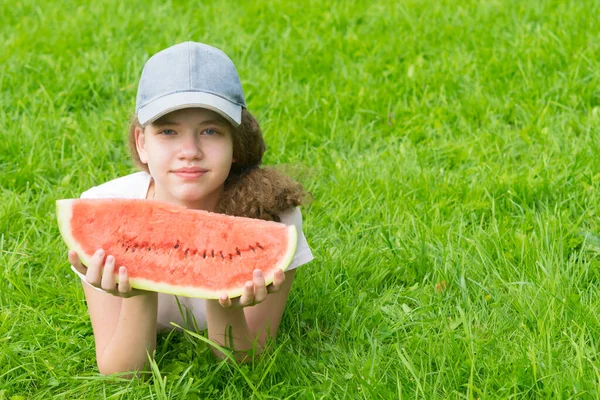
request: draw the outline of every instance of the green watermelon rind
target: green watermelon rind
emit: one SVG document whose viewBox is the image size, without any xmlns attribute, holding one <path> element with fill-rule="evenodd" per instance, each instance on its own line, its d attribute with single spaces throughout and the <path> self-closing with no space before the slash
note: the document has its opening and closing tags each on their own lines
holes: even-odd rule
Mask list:
<svg viewBox="0 0 600 400">
<path fill-rule="evenodd" d="M 240 297 L 243 294 L 244 288 L 243 286 L 237 290 L 222 291 L 208 290 L 198 286 L 188 286 L 172 285 L 140 278 L 130 278 L 130 284 L 132 288 L 188 297 L 193 297 L 209 299 L 218 299 L 225 291 L 230 298 Z M 72 203 L 78 199 L 64 199 L 56 201 L 57 217 L 58 224 L 61 235 L 68 248 L 76 252 L 83 265 L 90 265 L 93 255 L 86 253 L 71 233 Z M 286 253 L 275 266 L 269 274 L 265 275 L 265 284 L 268 285 L 273 282 L 275 273 L 280 268 L 283 272 L 288 268 L 292 261 L 296 250 L 297 242 L 297 231 L 295 225 L 288 225 L 288 247 Z M 114 277 L 118 282 L 117 276 Z"/>
</svg>

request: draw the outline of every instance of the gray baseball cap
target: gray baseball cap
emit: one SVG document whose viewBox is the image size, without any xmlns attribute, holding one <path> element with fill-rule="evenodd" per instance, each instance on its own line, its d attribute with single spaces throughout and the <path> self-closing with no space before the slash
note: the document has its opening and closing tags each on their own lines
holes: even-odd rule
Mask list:
<svg viewBox="0 0 600 400">
<path fill-rule="evenodd" d="M 209 45 L 193 42 L 184 42 L 165 49 L 152 56 L 145 64 L 139 83 L 136 102 L 136 111 L 139 122 L 143 127 L 170 112 L 186 108 L 205 108 L 217 112 L 237 127 L 241 122 L 242 108 L 246 107 L 245 99 L 240 80 L 233 62 L 224 52 Z"/>
</svg>

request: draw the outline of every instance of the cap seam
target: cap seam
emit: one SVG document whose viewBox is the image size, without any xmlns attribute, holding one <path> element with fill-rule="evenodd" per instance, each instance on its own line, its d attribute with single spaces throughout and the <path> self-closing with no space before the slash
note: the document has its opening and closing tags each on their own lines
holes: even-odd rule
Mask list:
<svg viewBox="0 0 600 400">
<path fill-rule="evenodd" d="M 188 42 L 188 86 L 190 89 L 192 86 L 192 74 L 191 70 L 192 64 L 191 55 L 192 53 L 191 48 L 191 44 Z"/>
</svg>

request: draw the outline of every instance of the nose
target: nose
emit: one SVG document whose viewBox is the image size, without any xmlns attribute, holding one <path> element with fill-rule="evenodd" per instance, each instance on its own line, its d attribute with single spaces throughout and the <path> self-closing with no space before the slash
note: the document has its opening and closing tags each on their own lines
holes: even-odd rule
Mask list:
<svg viewBox="0 0 600 400">
<path fill-rule="evenodd" d="M 203 154 L 201 150 L 201 142 L 199 136 L 195 134 L 190 134 L 188 135 L 183 135 L 181 143 L 180 152 L 180 157 L 183 159 L 199 159 L 203 157 Z"/>
</svg>

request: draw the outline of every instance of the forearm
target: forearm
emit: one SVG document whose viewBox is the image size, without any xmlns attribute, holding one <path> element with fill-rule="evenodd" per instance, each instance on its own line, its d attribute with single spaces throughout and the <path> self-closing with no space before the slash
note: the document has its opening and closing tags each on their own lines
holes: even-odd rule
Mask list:
<svg viewBox="0 0 600 400">
<path fill-rule="evenodd" d="M 275 277 L 274 285 L 277 280 L 278 290 L 274 291 L 257 304 L 243 308 L 233 307 L 230 299 L 226 306 L 221 305 L 219 300 L 207 300 L 206 304 L 209 339 L 223 347 L 228 348 L 233 347 L 237 359 L 243 359 L 250 350 L 255 350 L 255 354 L 262 352 L 267 340 L 276 336 L 295 275 L 295 270 L 287 271 L 283 276 Z M 257 292 L 256 287 L 264 286 L 265 282 L 256 281 L 255 275 L 255 293 Z M 213 353 L 220 358 L 225 356 L 213 348 Z M 243 304 L 244 297 L 252 299 L 245 292 L 239 300 Z"/>
<path fill-rule="evenodd" d="M 221 306 L 217 300 L 206 300 L 207 321 L 208 335 L 210 340 L 225 348 L 233 348 L 237 359 L 243 359 L 248 352 L 254 348 L 255 338 L 249 328 L 245 315 L 244 310 L 240 308 L 225 308 Z M 213 353 L 220 358 L 225 357 L 221 352 L 213 348 Z"/>
<path fill-rule="evenodd" d="M 156 327 L 158 298 L 156 292 L 123 299 L 118 321 L 110 340 L 101 353 L 97 355 L 99 369 L 102 374 L 109 374 L 117 372 L 133 371 L 143 369 L 147 361 L 147 353 L 152 354 L 156 345 Z"/>
</svg>

